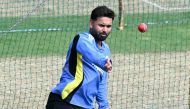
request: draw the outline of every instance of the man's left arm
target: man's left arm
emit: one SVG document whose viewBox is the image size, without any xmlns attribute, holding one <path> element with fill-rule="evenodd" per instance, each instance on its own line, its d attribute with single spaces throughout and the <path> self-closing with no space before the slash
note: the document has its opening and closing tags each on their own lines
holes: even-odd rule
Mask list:
<svg viewBox="0 0 190 109">
<path fill-rule="evenodd" d="M 107 80 L 108 80 L 107 76 L 108 76 L 106 72 L 103 73 L 105 74 L 102 74 L 100 78 L 101 78 L 101 82 L 99 84 L 98 94 L 96 98 L 97 102 L 99 106 L 99 108 L 97 109 L 110 109 L 110 106 L 108 102 L 107 86 Z"/>
</svg>

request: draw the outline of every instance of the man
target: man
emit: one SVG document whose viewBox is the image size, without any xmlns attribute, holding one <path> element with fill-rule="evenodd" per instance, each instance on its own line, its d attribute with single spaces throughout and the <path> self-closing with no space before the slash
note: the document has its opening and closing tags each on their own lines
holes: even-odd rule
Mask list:
<svg viewBox="0 0 190 109">
<path fill-rule="evenodd" d="M 110 109 L 107 97 L 107 76 L 108 72 L 111 72 L 112 68 L 112 64 L 110 56 L 110 50 L 108 46 L 104 41 L 108 36 L 111 31 L 112 27 L 112 21 L 114 20 L 115 14 L 113 11 L 105 6 L 98 6 L 92 11 L 91 15 L 90 24 L 90 28 L 89 32 L 82 32 L 75 36 L 69 47 L 67 55 L 65 64 L 62 70 L 62 74 L 59 83 L 52 90 L 49 96 L 47 104 L 46 109 L 94 109 L 93 103 L 95 98 L 97 102 L 100 109 Z"/>
</svg>

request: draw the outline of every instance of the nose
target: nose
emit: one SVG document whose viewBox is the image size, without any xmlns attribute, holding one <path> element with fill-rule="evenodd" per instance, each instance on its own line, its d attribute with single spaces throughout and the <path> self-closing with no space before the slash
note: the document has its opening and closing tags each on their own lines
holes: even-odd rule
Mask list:
<svg viewBox="0 0 190 109">
<path fill-rule="evenodd" d="M 105 25 L 102 29 L 103 32 L 107 32 L 108 30 L 108 29 Z"/>
</svg>

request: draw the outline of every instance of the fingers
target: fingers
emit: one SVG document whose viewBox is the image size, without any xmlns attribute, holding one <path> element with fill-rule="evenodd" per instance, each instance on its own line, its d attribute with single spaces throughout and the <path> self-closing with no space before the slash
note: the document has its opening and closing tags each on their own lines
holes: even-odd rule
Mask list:
<svg viewBox="0 0 190 109">
<path fill-rule="evenodd" d="M 108 73 L 110 73 L 112 70 L 112 64 L 110 59 L 108 59 L 106 65 L 105 63 L 105 67 Z"/>
</svg>

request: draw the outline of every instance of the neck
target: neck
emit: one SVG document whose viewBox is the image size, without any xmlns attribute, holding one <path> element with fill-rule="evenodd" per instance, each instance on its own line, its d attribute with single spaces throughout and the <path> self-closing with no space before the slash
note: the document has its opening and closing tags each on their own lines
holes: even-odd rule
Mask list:
<svg viewBox="0 0 190 109">
<path fill-rule="evenodd" d="M 102 41 L 99 41 L 97 42 L 99 47 L 102 47 Z"/>
</svg>

